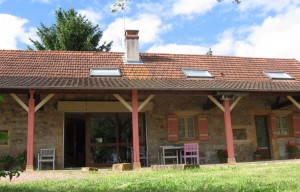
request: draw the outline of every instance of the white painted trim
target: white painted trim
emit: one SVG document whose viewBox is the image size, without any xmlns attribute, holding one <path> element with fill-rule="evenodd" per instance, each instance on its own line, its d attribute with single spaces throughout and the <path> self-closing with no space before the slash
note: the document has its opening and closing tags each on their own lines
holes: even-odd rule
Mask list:
<svg viewBox="0 0 300 192">
<path fill-rule="evenodd" d="M 27 113 L 28 111 L 28 107 L 16 94 L 12 93 L 9 94 L 14 98 L 14 99 L 22 108 L 26 110 Z"/>
<path fill-rule="evenodd" d="M 155 95 L 151 94 L 153 95 L 149 95 L 144 102 L 140 104 L 138 108 L 138 112 L 140 112 L 150 101 Z"/>
<path fill-rule="evenodd" d="M 211 96 L 213 95 L 208 95 L 208 98 L 214 103 L 224 112 L 225 112 L 225 109 L 222 104 L 218 102 L 215 98 L 216 97 Z"/>
<path fill-rule="evenodd" d="M 113 96 L 117 99 L 131 112 L 132 112 L 132 107 L 118 94 L 113 94 Z"/>
<path fill-rule="evenodd" d="M 232 104 L 230 107 L 230 111 L 234 110 L 233 109 L 238 103 L 241 99 L 242 97 L 239 96 Z"/>
<path fill-rule="evenodd" d="M 299 109 L 300 109 L 300 104 L 291 96 L 287 96 L 288 99 Z"/>
<path fill-rule="evenodd" d="M 37 111 L 45 104 L 55 95 L 53 94 L 49 94 L 36 106 L 35 107 L 35 113 Z"/>
</svg>

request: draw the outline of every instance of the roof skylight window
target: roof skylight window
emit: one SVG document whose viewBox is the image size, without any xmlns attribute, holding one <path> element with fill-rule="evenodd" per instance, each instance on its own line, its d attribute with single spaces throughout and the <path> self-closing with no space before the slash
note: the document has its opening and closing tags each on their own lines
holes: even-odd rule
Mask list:
<svg viewBox="0 0 300 192">
<path fill-rule="evenodd" d="M 295 79 L 286 73 L 282 71 L 264 71 L 264 74 L 270 78 L 273 79 L 281 80 L 290 79 Z"/>
<path fill-rule="evenodd" d="M 207 70 L 191 69 L 182 69 L 182 70 L 184 74 L 187 78 L 213 78 L 213 77 Z"/>
<path fill-rule="evenodd" d="M 90 68 L 90 76 L 93 77 L 120 77 L 121 75 L 120 69 L 118 68 Z"/>
</svg>

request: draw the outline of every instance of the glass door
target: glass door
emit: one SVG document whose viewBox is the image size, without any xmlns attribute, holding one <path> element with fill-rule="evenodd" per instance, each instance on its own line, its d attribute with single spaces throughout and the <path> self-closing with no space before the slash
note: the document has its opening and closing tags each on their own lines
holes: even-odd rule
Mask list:
<svg viewBox="0 0 300 192">
<path fill-rule="evenodd" d="M 261 148 L 262 153 L 261 155 L 261 159 L 264 160 L 271 159 L 270 147 L 269 138 L 269 133 L 268 129 L 267 116 L 255 116 L 256 133 L 257 139 L 257 146 Z"/>
<path fill-rule="evenodd" d="M 130 148 L 132 145 L 132 122 L 131 113 L 94 113 L 92 114 L 88 114 L 87 119 L 87 132 L 86 136 L 87 146 L 86 152 L 87 166 L 104 167 L 110 166 L 115 163 L 122 162 L 131 162 Z M 140 134 L 140 143 L 144 145 L 145 137 L 144 114 L 139 114 Z"/>
</svg>

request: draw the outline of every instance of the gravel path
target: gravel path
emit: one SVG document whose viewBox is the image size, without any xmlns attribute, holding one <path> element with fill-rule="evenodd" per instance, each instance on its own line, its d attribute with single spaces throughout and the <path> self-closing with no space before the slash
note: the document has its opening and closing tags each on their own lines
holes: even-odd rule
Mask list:
<svg viewBox="0 0 300 192">
<path fill-rule="evenodd" d="M 47 179 L 48 180 L 64 180 L 73 178 L 77 178 L 77 179 L 89 177 L 89 175 L 87 172 L 77 171 L 35 171 L 33 172 L 24 172 L 17 178 L 14 177 L 10 182 L 9 179 L 10 178 L 2 178 L 1 177 L 0 182 L 3 182 L 20 183 L 24 182 L 35 181 Z"/>
</svg>

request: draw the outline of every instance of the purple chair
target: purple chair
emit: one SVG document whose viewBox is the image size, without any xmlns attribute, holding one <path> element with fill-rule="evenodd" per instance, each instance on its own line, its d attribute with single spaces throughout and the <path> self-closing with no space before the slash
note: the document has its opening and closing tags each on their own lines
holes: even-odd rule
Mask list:
<svg viewBox="0 0 300 192">
<path fill-rule="evenodd" d="M 186 164 L 187 164 L 187 159 L 190 159 L 190 163 L 193 164 L 199 164 L 199 147 L 198 143 L 187 143 L 189 144 L 184 144 L 184 149 L 181 154 L 181 161 L 185 162 L 183 163 Z"/>
<path fill-rule="evenodd" d="M 148 157 L 148 152 L 144 146 L 140 146 L 139 150 L 140 152 L 140 161 L 145 161 L 144 164 L 145 166 L 149 166 Z M 133 163 L 133 147 L 129 148 L 131 149 L 131 160 Z"/>
</svg>

